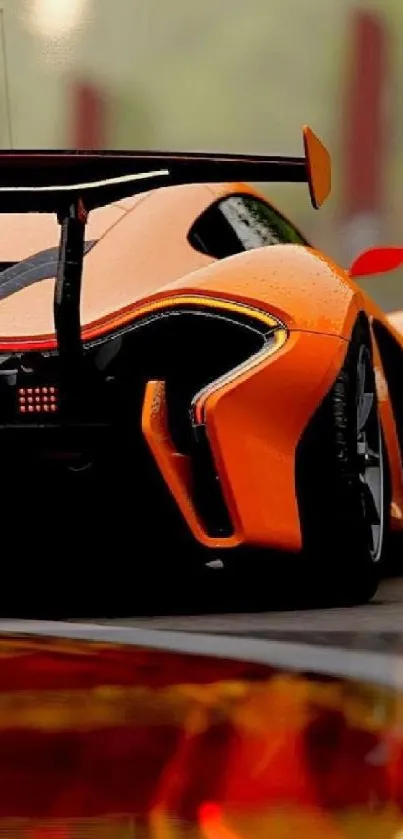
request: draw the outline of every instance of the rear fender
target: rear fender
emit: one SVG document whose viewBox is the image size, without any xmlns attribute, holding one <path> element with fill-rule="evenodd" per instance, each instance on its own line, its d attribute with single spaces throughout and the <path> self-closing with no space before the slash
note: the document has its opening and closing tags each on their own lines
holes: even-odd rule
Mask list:
<svg viewBox="0 0 403 839">
<path fill-rule="evenodd" d="M 295 459 L 298 442 L 310 419 L 329 390 L 341 369 L 347 348 L 347 342 L 336 336 L 324 336 L 312 333 L 294 332 L 279 351 L 248 372 L 210 393 L 203 406 L 204 422 L 226 502 L 237 531 L 242 533 L 247 544 L 297 552 L 302 546 L 295 480 Z"/>
<path fill-rule="evenodd" d="M 281 320 L 289 330 L 306 331 L 342 337 L 348 340 L 359 312 L 363 307 L 363 300 L 359 289 L 351 283 L 346 273 L 319 252 L 307 247 L 298 245 L 275 245 L 245 252 L 215 263 L 166 286 L 158 297 L 161 301 L 167 296 L 187 294 L 200 294 L 223 299 L 236 300 L 247 305 L 265 310 Z"/>
</svg>

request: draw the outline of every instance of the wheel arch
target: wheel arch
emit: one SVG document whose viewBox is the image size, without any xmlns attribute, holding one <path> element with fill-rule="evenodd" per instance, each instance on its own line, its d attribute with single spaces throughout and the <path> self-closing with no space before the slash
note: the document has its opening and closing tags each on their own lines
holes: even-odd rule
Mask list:
<svg viewBox="0 0 403 839">
<path fill-rule="evenodd" d="M 377 366 L 378 392 L 386 453 L 391 505 L 391 527 L 393 531 L 403 532 L 403 348 L 399 340 L 388 327 L 387 323 L 375 315 L 371 320 L 371 330 L 374 346 L 375 362 Z"/>
<path fill-rule="evenodd" d="M 370 350 L 369 367 L 373 372 L 372 387 L 377 388 L 370 322 L 366 311 L 360 311 L 352 328 L 345 357 L 335 377 L 301 437 L 296 454 L 296 489 L 301 527 L 303 554 L 314 557 L 318 573 L 327 573 L 327 556 L 323 546 L 328 545 L 331 556 L 330 565 L 344 583 L 349 584 L 350 572 L 360 588 L 360 573 L 358 569 L 362 567 L 363 579 L 368 579 L 370 590 L 377 579 L 377 574 L 373 568 L 373 578 L 368 564 L 369 558 L 363 537 L 366 526 L 361 518 L 361 486 L 354 455 L 355 447 L 353 440 L 359 431 L 356 422 L 357 400 L 357 388 L 354 369 L 362 346 Z M 387 461 L 384 487 L 387 493 L 381 503 L 385 513 L 388 506 L 388 464 Z M 358 558 L 358 565 L 352 564 L 351 569 L 346 561 L 350 555 Z M 385 542 L 382 556 L 385 557 Z"/>
<path fill-rule="evenodd" d="M 403 348 L 398 340 L 393 335 L 386 325 L 378 318 L 372 319 L 372 331 L 379 354 L 389 393 L 390 401 L 392 406 L 396 424 L 396 428 L 399 444 L 400 452 L 403 457 Z"/>
<path fill-rule="evenodd" d="M 320 252 L 304 245 L 279 244 L 254 249 L 226 258 L 194 272 L 164 287 L 156 297 L 161 300 L 173 294 L 201 294 L 223 299 L 232 299 L 268 312 L 283 321 L 289 330 L 305 331 L 348 338 L 362 305 L 361 294 L 351 284 L 345 272 Z"/>
<path fill-rule="evenodd" d="M 379 318 L 372 319 L 365 310 L 361 309 L 358 313 L 351 330 L 349 342 L 353 339 L 356 330 L 360 329 L 367 338 L 372 354 L 380 408 L 385 456 L 385 467 L 386 489 L 391 505 L 391 522 L 392 530 L 403 530 L 400 512 L 403 500 L 403 476 L 402 463 L 403 441 L 403 387 L 399 393 L 398 380 L 399 372 L 403 383 L 403 349 Z M 303 509 L 306 492 L 305 470 L 306 454 L 316 435 L 320 433 L 321 419 L 326 401 L 343 366 L 343 361 L 324 397 L 301 436 L 297 449 L 295 466 L 296 476 L 296 491 L 299 510 Z M 401 423 L 399 430 L 394 419 L 396 415 L 396 404 L 400 397 Z M 382 376 L 387 384 L 386 390 L 382 386 Z M 301 518 L 301 528 L 303 529 L 303 512 Z M 397 355 L 399 364 L 394 364 Z M 380 363 L 382 368 L 378 377 Z"/>
</svg>

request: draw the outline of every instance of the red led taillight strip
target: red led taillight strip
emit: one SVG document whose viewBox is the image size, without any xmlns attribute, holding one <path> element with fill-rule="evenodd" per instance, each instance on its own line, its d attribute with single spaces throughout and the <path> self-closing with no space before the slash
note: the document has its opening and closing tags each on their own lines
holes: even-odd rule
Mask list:
<svg viewBox="0 0 403 839">
<path fill-rule="evenodd" d="M 18 390 L 18 405 L 19 413 L 24 414 L 46 414 L 58 412 L 58 390 L 53 386 L 41 386 L 39 387 L 20 387 Z"/>
</svg>

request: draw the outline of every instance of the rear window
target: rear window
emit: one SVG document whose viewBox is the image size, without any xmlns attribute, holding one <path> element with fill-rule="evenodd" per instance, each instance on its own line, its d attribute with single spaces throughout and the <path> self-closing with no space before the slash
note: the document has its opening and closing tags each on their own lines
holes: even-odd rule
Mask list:
<svg viewBox="0 0 403 839">
<path fill-rule="evenodd" d="M 189 241 L 194 248 L 214 258 L 221 259 L 245 251 L 270 245 L 291 243 L 305 245 L 309 244 L 295 227 L 276 210 L 264 201 L 251 195 L 239 194 L 224 198 L 213 204 L 196 220 L 189 233 Z"/>
</svg>

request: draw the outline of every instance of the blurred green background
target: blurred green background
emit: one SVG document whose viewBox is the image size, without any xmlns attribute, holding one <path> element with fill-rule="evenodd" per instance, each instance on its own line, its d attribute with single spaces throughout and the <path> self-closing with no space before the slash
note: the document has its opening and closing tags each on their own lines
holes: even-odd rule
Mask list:
<svg viewBox="0 0 403 839">
<path fill-rule="evenodd" d="M 311 240 L 345 265 L 365 244 L 403 244 L 402 222 L 403 218 L 403 0 L 247 0 L 205 0 L 201 3 L 174 0 L 1 0 L 0 144 L 4 147 L 60 147 L 85 144 L 113 147 L 143 147 L 299 154 L 302 148 L 301 125 L 308 122 L 329 146 L 334 162 L 334 188 L 331 200 L 320 213 L 311 209 L 305 187 L 287 185 L 266 190 L 280 208 L 290 215 Z M 354 66 L 354 15 L 361 11 L 372 13 L 382 30 L 388 65 L 386 85 L 382 94 L 387 144 L 382 150 L 381 174 L 384 198 L 376 213 L 376 230 L 355 226 L 346 212 L 342 187 L 345 176 L 344 146 L 349 113 L 346 107 Z M 368 280 L 366 285 L 386 308 L 403 308 L 403 278 L 401 274 Z"/>
</svg>

